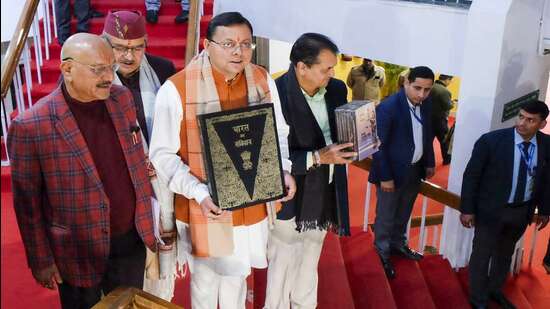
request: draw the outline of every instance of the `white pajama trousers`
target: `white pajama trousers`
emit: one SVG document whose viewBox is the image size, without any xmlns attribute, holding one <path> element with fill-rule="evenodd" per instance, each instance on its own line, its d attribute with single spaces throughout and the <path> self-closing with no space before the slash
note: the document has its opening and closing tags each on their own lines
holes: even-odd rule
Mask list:
<svg viewBox="0 0 550 309">
<path fill-rule="evenodd" d="M 318 264 L 324 240 L 326 235 L 326 231 L 316 230 L 311 230 L 299 233 L 296 229 L 295 219 L 289 220 L 276 220 L 275 225 L 268 238 L 268 274 L 266 296 L 264 309 L 313 309 L 317 308 Z"/>
</svg>

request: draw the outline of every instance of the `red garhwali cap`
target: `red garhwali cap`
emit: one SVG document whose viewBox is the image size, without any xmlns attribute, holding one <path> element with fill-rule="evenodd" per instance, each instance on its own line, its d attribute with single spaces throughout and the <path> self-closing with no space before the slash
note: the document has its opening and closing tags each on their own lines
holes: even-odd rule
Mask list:
<svg viewBox="0 0 550 309">
<path fill-rule="evenodd" d="M 119 11 L 109 11 L 105 21 L 103 32 L 120 39 L 128 40 L 137 39 L 146 36 L 146 29 L 145 20 L 140 11 L 125 11 L 121 10 Z"/>
</svg>

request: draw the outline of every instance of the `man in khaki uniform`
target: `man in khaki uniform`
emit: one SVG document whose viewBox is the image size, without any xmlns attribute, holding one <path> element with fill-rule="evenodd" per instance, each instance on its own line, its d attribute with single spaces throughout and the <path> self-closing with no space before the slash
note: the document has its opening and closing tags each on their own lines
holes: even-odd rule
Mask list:
<svg viewBox="0 0 550 309">
<path fill-rule="evenodd" d="M 380 91 L 385 82 L 385 72 L 383 68 L 374 64 L 371 59 L 364 58 L 362 65 L 352 68 L 347 78 L 347 84 L 352 90 L 352 100 L 368 100 L 375 101 L 377 105 L 380 101 Z"/>
</svg>

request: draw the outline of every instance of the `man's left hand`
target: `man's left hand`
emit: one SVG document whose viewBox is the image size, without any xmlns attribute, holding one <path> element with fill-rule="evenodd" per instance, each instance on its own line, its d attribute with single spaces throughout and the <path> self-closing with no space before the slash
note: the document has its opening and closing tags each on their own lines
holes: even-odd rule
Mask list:
<svg viewBox="0 0 550 309">
<path fill-rule="evenodd" d="M 432 168 L 426 168 L 426 178 L 429 179 L 433 177 L 435 173 L 435 168 L 431 167 Z"/>
<path fill-rule="evenodd" d="M 289 172 L 285 171 L 284 172 L 284 178 L 287 195 L 281 199 L 280 200 L 281 202 L 285 202 L 293 199 L 294 196 L 296 192 L 296 184 L 294 178 Z"/>
<path fill-rule="evenodd" d="M 538 215 L 536 219 L 536 224 L 538 227 L 538 229 L 539 231 L 546 227 L 549 221 L 549 216 Z"/>
</svg>

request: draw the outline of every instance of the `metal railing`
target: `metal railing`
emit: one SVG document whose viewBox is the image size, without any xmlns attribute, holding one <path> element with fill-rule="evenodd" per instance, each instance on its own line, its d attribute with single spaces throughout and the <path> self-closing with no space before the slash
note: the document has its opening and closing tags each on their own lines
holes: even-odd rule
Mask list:
<svg viewBox="0 0 550 309">
<path fill-rule="evenodd" d="M 419 194 L 420 193 L 422 200 L 421 216 L 417 217 L 411 217 L 407 226 L 406 237 L 410 240 L 410 232 L 412 228 L 419 228 L 419 235 L 417 249 L 419 252 L 423 252 L 427 249 L 427 245 L 430 231 L 432 235 L 432 239 L 431 248 L 441 248 L 444 241 L 440 234 L 442 230 L 438 227 L 443 223 L 443 213 L 427 215 L 427 210 L 429 199 L 460 211 L 460 196 L 457 195 L 437 185 L 427 181 L 422 181 Z M 517 275 L 520 271 L 526 249 L 525 238 L 526 231 L 517 243 L 514 252 L 510 272 Z M 367 182 L 364 210 L 365 208 L 363 231 L 374 225 L 369 220 L 369 212 L 371 205 L 372 189 L 373 185 Z M 536 225 L 532 223 L 531 227 L 532 231 L 528 260 L 528 266 L 531 267 L 535 250 L 537 238 L 539 232 Z M 365 160 L 352 164 L 366 171 L 369 171 L 372 163 L 372 159 L 368 158 Z"/>
<path fill-rule="evenodd" d="M 413 2 L 429 4 L 438 5 L 439 5 L 462 8 L 468 9 L 471 5 L 473 1 L 471 0 L 396 0 L 398 1 Z"/>
<path fill-rule="evenodd" d="M 33 87 L 33 82 L 31 66 L 31 42 L 34 51 L 36 74 L 36 79 L 40 85 L 42 82 L 41 68 L 44 63 L 44 56 L 42 52 L 42 43 L 44 43 L 45 59 L 50 60 L 50 45 L 53 40 L 51 28 L 52 24 L 50 20 L 50 1 L 46 0 L 27 0 L 22 11 L 17 25 L 2 62 L 1 75 L 1 90 L 2 100 L 1 107 L 3 150 L 7 158 L 2 160 L 2 166 L 9 166 L 9 159 L 6 140 L 8 130 L 10 123 L 10 116 L 15 108 L 19 114 L 28 108 L 33 105 L 31 92 Z M 40 22 L 37 12 L 40 6 L 45 14 Z M 53 23 L 55 26 L 55 10 L 52 10 Z M 44 34 L 43 36 L 41 35 L 40 26 L 41 21 Z M 53 33 L 57 38 L 57 32 L 54 25 L 54 29 Z"/>
</svg>

